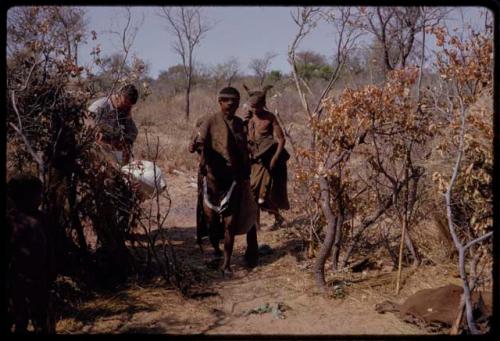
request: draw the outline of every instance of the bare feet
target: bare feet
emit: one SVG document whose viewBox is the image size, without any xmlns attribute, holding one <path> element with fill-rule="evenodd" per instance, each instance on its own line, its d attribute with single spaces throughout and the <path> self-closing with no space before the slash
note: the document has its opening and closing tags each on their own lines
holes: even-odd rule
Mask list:
<svg viewBox="0 0 500 341">
<path fill-rule="evenodd" d="M 233 273 L 231 269 L 229 268 L 227 269 L 223 269 L 221 270 L 222 274 L 222 277 L 225 278 L 231 278 L 233 277 Z"/>
<path fill-rule="evenodd" d="M 223 252 L 219 249 L 215 249 L 214 252 L 214 258 L 219 259 L 223 257 Z"/>
<path fill-rule="evenodd" d="M 272 230 L 275 230 L 279 228 L 284 226 L 286 222 L 285 223 L 285 219 L 280 215 L 276 215 L 278 216 L 275 216 L 275 221 L 273 225 L 271 227 Z"/>
<path fill-rule="evenodd" d="M 258 255 L 252 255 L 252 257 L 249 253 L 245 253 L 245 257 L 244 255 L 246 266 L 249 268 L 253 268 L 257 266 L 258 264 Z"/>
</svg>

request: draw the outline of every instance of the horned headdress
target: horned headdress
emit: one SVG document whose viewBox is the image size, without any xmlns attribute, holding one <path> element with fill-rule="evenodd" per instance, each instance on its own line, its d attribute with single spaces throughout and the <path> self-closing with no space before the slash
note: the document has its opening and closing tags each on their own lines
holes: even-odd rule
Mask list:
<svg viewBox="0 0 500 341">
<path fill-rule="evenodd" d="M 246 102 L 250 105 L 258 105 L 264 107 L 266 106 L 266 93 L 274 86 L 270 85 L 267 85 L 262 88 L 262 90 L 250 90 L 244 83 L 243 85 L 244 89 L 245 89 L 249 96 L 248 102 Z"/>
</svg>

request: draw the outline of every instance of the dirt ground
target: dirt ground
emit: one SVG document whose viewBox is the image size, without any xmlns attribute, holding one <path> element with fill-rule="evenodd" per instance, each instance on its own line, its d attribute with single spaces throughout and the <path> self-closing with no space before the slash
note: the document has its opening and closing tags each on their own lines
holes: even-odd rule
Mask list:
<svg viewBox="0 0 500 341">
<path fill-rule="evenodd" d="M 380 314 L 374 310 L 375 304 L 387 299 L 400 302 L 418 290 L 453 283 L 460 283 L 454 269 L 427 265 L 414 269 L 409 268 L 404 270 L 402 289 L 398 295 L 394 294 L 395 271 L 381 269 L 355 274 L 333 275 L 327 268 L 329 284 L 337 288 L 336 295 L 325 297 L 319 294 L 315 288 L 312 271 L 313 261 L 305 258 L 301 242 L 289 232 L 300 209 L 285 213 L 288 225 L 275 231 L 268 228 L 273 221 L 268 214 L 262 214 L 263 227 L 258 232 L 259 245 L 269 245 L 271 253 L 260 256 L 260 266 L 250 271 L 244 267 L 243 256 L 246 241 L 244 236 L 237 236 L 233 261 L 234 277 L 223 279 L 218 271 L 207 266 L 195 242 L 195 224 L 196 182 L 194 173 L 177 171 L 167 175 L 168 190 L 172 199 L 172 206 L 167 222 L 170 235 L 182 261 L 202 274 L 204 279 L 191 298 L 183 298 L 175 291 L 160 284 L 130 285 L 111 293 L 94 295 L 91 299 L 82 300 L 72 312 L 60 318 L 57 324 L 57 332 L 64 334 L 98 333 L 213 334 L 281 334 L 287 335 L 306 334 L 427 334 L 425 330 L 399 320 L 392 313 Z M 207 254 L 213 250 L 206 241 L 205 247 Z"/>
</svg>

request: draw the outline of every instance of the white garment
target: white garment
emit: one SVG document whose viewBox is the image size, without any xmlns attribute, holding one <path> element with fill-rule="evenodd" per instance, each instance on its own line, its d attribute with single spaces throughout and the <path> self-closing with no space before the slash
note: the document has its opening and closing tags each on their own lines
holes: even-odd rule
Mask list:
<svg viewBox="0 0 500 341">
<path fill-rule="evenodd" d="M 88 111 L 95 114 L 95 125 L 110 128 L 112 128 L 107 130 L 121 132 L 126 141 L 131 145 L 135 142 L 138 132 L 138 130 L 132 118 L 126 113 L 118 111 L 113 105 L 110 97 L 103 97 L 96 100 L 88 107 Z"/>
<path fill-rule="evenodd" d="M 111 150 L 112 155 L 114 156 L 116 160 L 119 165 L 123 165 L 123 151 L 115 150 Z"/>
<path fill-rule="evenodd" d="M 150 161 L 141 160 L 139 161 L 134 161 L 122 167 L 121 170 L 124 173 L 132 176 L 132 178 L 140 184 L 140 188 L 143 193 L 151 197 L 156 193 L 160 193 L 165 190 L 166 186 L 166 182 L 162 171 L 157 165 Z"/>
<path fill-rule="evenodd" d="M 109 112 L 115 109 L 113 105 L 110 97 L 102 97 L 93 102 L 88 108 L 88 111 L 92 112 L 97 114 L 104 111 L 105 112 Z"/>
</svg>

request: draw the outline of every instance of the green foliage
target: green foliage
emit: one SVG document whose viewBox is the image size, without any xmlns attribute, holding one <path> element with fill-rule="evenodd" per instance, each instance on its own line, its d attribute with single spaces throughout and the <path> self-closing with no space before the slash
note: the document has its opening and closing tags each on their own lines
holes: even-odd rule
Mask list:
<svg viewBox="0 0 500 341">
<path fill-rule="evenodd" d="M 278 70 L 272 70 L 267 77 L 266 82 L 264 83 L 273 84 L 277 83 L 282 80 L 283 76 L 282 72 Z"/>
<path fill-rule="evenodd" d="M 328 80 L 331 76 L 333 72 L 332 66 L 327 63 L 326 59 L 323 55 L 310 51 L 302 51 L 297 53 L 297 65 L 298 73 L 302 78 L 307 80 L 318 79 Z"/>
</svg>

